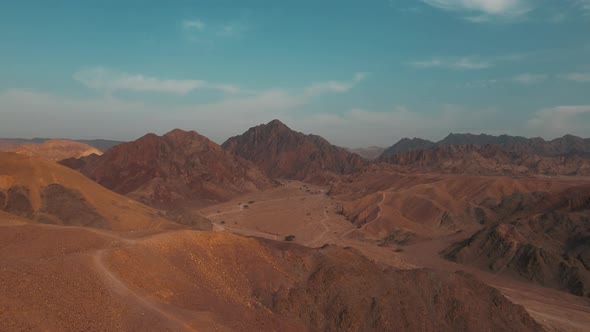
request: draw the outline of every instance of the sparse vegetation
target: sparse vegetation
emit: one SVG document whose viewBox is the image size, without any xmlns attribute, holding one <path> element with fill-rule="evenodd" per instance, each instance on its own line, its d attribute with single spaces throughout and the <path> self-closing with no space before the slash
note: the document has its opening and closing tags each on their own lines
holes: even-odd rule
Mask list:
<svg viewBox="0 0 590 332">
<path fill-rule="evenodd" d="M 285 236 L 284 240 L 287 241 L 293 241 L 295 239 L 295 235 L 288 235 L 286 236 Z"/>
</svg>

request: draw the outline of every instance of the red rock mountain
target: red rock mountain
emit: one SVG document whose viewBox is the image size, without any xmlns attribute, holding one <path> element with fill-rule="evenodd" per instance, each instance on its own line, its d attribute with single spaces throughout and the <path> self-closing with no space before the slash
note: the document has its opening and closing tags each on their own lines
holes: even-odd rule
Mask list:
<svg viewBox="0 0 590 332">
<path fill-rule="evenodd" d="M 412 169 L 448 173 L 459 173 L 491 175 L 513 174 L 518 175 L 536 174 L 555 175 L 590 175 L 590 158 L 579 154 L 571 154 L 555 156 L 549 156 L 538 154 L 531 150 L 524 150 L 520 152 L 513 152 L 500 145 L 487 145 L 483 146 L 472 144 L 467 145 L 442 145 L 426 150 L 417 150 L 396 154 L 379 160 Z"/>
<path fill-rule="evenodd" d="M 227 150 L 241 157 L 252 161 L 270 176 L 276 178 L 284 178 L 304 180 L 318 180 L 327 176 L 351 173 L 366 164 L 365 160 L 357 154 L 351 153 L 345 149 L 332 145 L 326 140 L 319 136 L 309 135 L 294 131 L 278 120 L 274 120 L 268 123 L 251 128 L 242 135 L 231 137 L 222 146 Z"/>
<path fill-rule="evenodd" d="M 100 157 L 92 156 L 83 160 L 65 160 L 63 164 L 77 169 L 90 178 L 107 188 L 140 201 L 151 206 L 164 209 L 172 209 L 196 205 L 203 205 L 226 200 L 238 195 L 273 186 L 275 182 L 267 177 L 253 164 L 229 153 L 215 143 L 193 131 L 185 131 L 176 129 L 162 136 L 148 134 L 135 141 L 113 147 Z"/>
</svg>

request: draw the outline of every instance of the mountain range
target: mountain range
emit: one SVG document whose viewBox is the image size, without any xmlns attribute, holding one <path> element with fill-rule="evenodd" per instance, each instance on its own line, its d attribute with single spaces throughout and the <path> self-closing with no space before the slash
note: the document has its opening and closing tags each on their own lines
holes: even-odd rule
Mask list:
<svg viewBox="0 0 590 332">
<path fill-rule="evenodd" d="M 226 151 L 215 143 L 193 131 L 185 131 L 177 129 L 162 136 L 148 134 L 134 141 L 118 145 L 110 149 L 100 156 L 93 155 L 80 159 L 67 159 L 60 162 L 64 165 L 74 168 L 103 186 L 118 193 L 131 197 L 148 205 L 163 209 L 177 209 L 192 205 L 202 205 L 223 201 L 238 195 L 271 187 L 276 183 L 263 174 L 253 164 Z"/>
<path fill-rule="evenodd" d="M 508 153 L 531 153 L 546 157 L 552 157 L 577 155 L 587 157 L 590 155 L 590 138 L 582 138 L 572 135 L 568 135 L 548 141 L 541 138 L 527 138 L 519 136 L 502 135 L 498 136 L 483 134 L 476 135 L 467 133 L 463 134 L 452 133 L 443 139 L 437 142 L 416 138 L 411 139 L 405 138 L 386 149 L 380 156 L 383 160 L 393 155 L 420 150 L 428 150 L 443 146 L 470 145 L 482 146 L 491 145 L 496 145 L 502 148 L 502 150 Z"/>
<path fill-rule="evenodd" d="M 277 119 L 247 130 L 219 145 L 196 132 L 176 129 L 160 136 L 151 133 L 102 151 L 78 142 L 52 140 L 9 147 L 17 152 L 0 152 L 0 295 L 0 330 L 208 330 L 363 331 L 552 330 L 574 331 L 590 324 L 590 171 L 589 140 L 569 135 L 550 141 L 509 136 L 453 134 L 437 143 L 419 139 L 403 139 L 374 160 L 332 144 L 319 136 L 294 131 Z"/>
</svg>

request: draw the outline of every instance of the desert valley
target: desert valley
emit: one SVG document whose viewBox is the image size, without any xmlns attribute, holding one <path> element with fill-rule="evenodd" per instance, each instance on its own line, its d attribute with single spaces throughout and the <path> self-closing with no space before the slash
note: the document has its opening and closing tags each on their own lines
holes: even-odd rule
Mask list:
<svg viewBox="0 0 590 332">
<path fill-rule="evenodd" d="M 61 332 L 259 331 L 294 332 L 590 332 L 590 38 L 590 0 L 308 0 L 286 1 L 248 0 L 100 0 L 21 0 L 0 2 L 0 332 L 40 331 Z"/>
<path fill-rule="evenodd" d="M 518 137 L 452 134 L 440 143 L 404 139 L 371 160 L 333 145 L 321 137 L 294 131 L 277 119 L 217 144 L 193 131 L 174 130 L 162 136 L 148 134 L 132 142 L 118 142 L 107 148 L 94 142 L 2 140 L 4 152 L 0 152 L 0 330 L 103 331 L 117 330 L 224 331 L 282 330 L 293 331 L 586 331 L 590 326 L 590 140 L 569 136 L 551 141 Z"/>
</svg>

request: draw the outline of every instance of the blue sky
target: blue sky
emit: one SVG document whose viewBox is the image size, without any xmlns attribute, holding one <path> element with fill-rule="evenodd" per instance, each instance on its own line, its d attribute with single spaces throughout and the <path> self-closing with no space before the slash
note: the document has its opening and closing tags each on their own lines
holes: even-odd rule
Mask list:
<svg viewBox="0 0 590 332">
<path fill-rule="evenodd" d="M 51 137 L 133 139 L 148 132 L 163 133 L 174 128 L 193 129 L 218 142 L 277 117 L 296 130 L 322 135 L 337 145 L 358 147 L 372 145 L 388 146 L 404 136 L 440 139 L 450 132 L 503 133 L 551 138 L 570 133 L 590 137 L 590 0 L 440 0 L 188 1 L 17 1 L 0 3 L 0 137 Z"/>
</svg>

